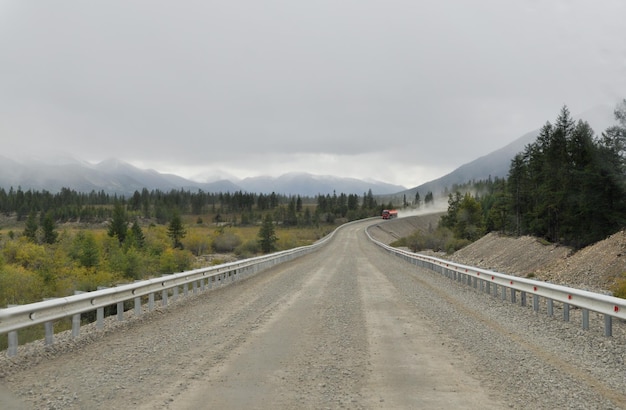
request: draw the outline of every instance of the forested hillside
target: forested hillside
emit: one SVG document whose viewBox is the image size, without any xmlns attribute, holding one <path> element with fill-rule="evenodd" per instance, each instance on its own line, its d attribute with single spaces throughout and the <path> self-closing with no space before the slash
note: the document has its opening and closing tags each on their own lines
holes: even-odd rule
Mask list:
<svg viewBox="0 0 626 410">
<path fill-rule="evenodd" d="M 585 121 L 573 122 L 567 107 L 563 107 L 554 123 L 548 122 L 542 127 L 538 138 L 512 159 L 508 178 L 494 178 L 450 187 L 447 213 L 442 216 L 438 230 L 426 234 L 418 232 L 398 242 L 415 250 L 427 249 L 444 250 L 450 253 L 478 239 L 488 232 L 496 232 L 518 236 L 529 235 L 541 238 L 547 242 L 566 245 L 578 249 L 602 240 L 626 226 L 626 99 L 614 111 L 616 124 L 597 135 Z"/>
</svg>

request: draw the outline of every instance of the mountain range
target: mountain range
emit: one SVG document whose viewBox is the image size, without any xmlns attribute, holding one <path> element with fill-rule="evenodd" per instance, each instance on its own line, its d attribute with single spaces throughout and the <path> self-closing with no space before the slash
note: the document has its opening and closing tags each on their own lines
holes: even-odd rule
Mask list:
<svg viewBox="0 0 626 410">
<path fill-rule="evenodd" d="M 315 175 L 304 173 L 289 173 L 276 177 L 263 176 L 246 178 L 238 181 L 223 180 L 202 183 L 183 178 L 176 175 L 141 169 L 118 159 L 109 159 L 96 164 L 66 157 L 62 158 L 17 160 L 0 155 L 0 187 L 7 189 L 20 187 L 25 190 L 57 192 L 64 188 L 69 188 L 80 192 L 103 191 L 107 193 L 128 196 L 144 188 L 165 191 L 184 189 L 194 191 L 201 189 L 206 192 L 232 192 L 239 191 L 259 193 L 273 193 L 291 195 L 314 196 L 320 194 L 344 193 L 361 195 L 371 189 L 374 194 L 379 195 L 391 194 L 406 188 L 404 187 L 377 181 L 366 181 L 357 179 Z"/>
<path fill-rule="evenodd" d="M 507 176 L 512 158 L 537 138 L 539 128 L 523 135 L 507 145 L 499 149 L 463 165 L 442 177 L 410 189 L 405 187 L 382 182 L 304 173 L 288 173 L 277 177 L 261 176 L 232 181 L 225 179 L 212 182 L 196 182 L 176 175 L 141 169 L 118 159 L 110 159 L 94 164 L 68 157 L 19 160 L 0 155 L 0 187 L 8 191 L 9 187 L 42 191 L 57 192 L 64 188 L 69 188 L 80 192 L 103 191 L 107 193 L 128 196 L 144 188 L 165 191 L 185 189 L 193 191 L 201 189 L 206 192 L 232 192 L 239 191 L 259 193 L 274 193 L 290 195 L 314 196 L 320 194 L 344 193 L 361 195 L 371 189 L 374 195 L 396 198 L 405 195 L 411 199 L 417 190 L 423 198 L 426 193 L 431 192 L 436 196 L 441 195 L 445 188 L 475 180 Z M 607 106 L 598 106 L 573 118 L 587 120 L 598 135 L 615 123 L 611 109 Z"/>
</svg>

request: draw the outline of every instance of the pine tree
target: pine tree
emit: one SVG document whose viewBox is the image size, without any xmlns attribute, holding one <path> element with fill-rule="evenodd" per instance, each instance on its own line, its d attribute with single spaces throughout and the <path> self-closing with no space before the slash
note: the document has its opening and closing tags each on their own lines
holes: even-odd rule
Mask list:
<svg viewBox="0 0 626 410">
<path fill-rule="evenodd" d="M 43 241 L 48 244 L 52 244 L 55 243 L 58 237 L 58 233 L 56 231 L 56 226 L 54 221 L 50 212 L 49 211 L 46 215 L 42 224 L 43 234 Z"/>
<path fill-rule="evenodd" d="M 276 249 L 275 244 L 278 239 L 276 236 L 274 228 L 274 224 L 270 214 L 266 214 L 261 227 L 258 234 L 259 240 L 258 239 L 259 245 L 263 253 L 270 253 Z"/>
<path fill-rule="evenodd" d="M 32 242 L 37 242 L 37 236 L 38 224 L 36 218 L 36 214 L 33 210 L 29 215 L 25 223 L 24 236 L 28 238 Z"/>
<path fill-rule="evenodd" d="M 145 237 L 141 228 L 137 220 L 135 219 L 132 224 L 130 230 L 129 238 L 134 246 L 138 248 L 143 248 L 145 243 Z"/>
<path fill-rule="evenodd" d="M 126 213 L 122 204 L 117 201 L 114 206 L 113 215 L 112 219 L 109 225 L 108 232 L 109 237 L 117 237 L 120 244 L 123 243 L 126 238 L 128 230 L 128 222 L 127 218 Z"/>
<path fill-rule="evenodd" d="M 296 211 L 298 212 L 302 212 L 303 204 L 303 203 L 302 199 L 299 194 L 297 197 L 296 204 Z"/>
<path fill-rule="evenodd" d="M 167 234 L 173 242 L 173 247 L 182 249 L 183 247 L 181 240 L 186 236 L 186 231 L 182 223 L 181 217 L 178 213 L 174 213 L 169 224 Z"/>
</svg>

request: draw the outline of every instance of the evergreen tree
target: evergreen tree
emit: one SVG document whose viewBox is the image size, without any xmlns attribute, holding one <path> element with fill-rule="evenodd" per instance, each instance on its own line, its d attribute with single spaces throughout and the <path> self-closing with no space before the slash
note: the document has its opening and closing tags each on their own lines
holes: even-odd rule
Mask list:
<svg viewBox="0 0 626 410">
<path fill-rule="evenodd" d="M 298 221 L 297 220 L 296 205 L 296 201 L 294 197 L 292 197 L 288 205 L 287 211 L 284 216 L 283 223 L 284 225 L 289 226 L 293 226 L 297 225 Z"/>
<path fill-rule="evenodd" d="M 309 208 L 307 206 L 304 211 L 304 215 L 303 217 L 305 226 L 310 226 L 312 223 L 313 222 L 311 212 Z"/>
<path fill-rule="evenodd" d="M 112 219 L 109 225 L 108 232 L 109 237 L 117 237 L 120 244 L 123 243 L 126 238 L 128 229 L 128 222 L 126 213 L 124 207 L 120 202 L 116 202 L 114 206 L 113 215 Z"/>
<path fill-rule="evenodd" d="M 433 204 L 434 202 L 434 198 L 433 193 L 429 191 L 426 195 L 424 199 L 424 202 L 425 206 L 428 206 Z"/>
<path fill-rule="evenodd" d="M 100 259 L 100 252 L 93 233 L 89 231 L 85 232 L 80 231 L 74 239 L 72 255 L 83 266 L 87 268 L 93 268 L 98 266 Z"/>
<path fill-rule="evenodd" d="M 510 204 L 511 209 L 514 219 L 513 223 L 515 235 L 520 237 L 522 230 L 522 215 L 527 211 L 526 200 L 527 197 L 526 192 L 527 183 L 526 166 L 523 154 L 518 154 L 512 159 L 508 177 L 508 183 L 507 187 L 509 195 L 511 199 Z"/>
<path fill-rule="evenodd" d="M 258 234 L 258 238 L 259 245 L 263 253 L 270 253 L 276 249 L 275 243 L 277 242 L 278 238 L 276 237 L 273 220 L 270 214 L 266 214 L 261 227 Z"/>
<path fill-rule="evenodd" d="M 47 212 L 42 225 L 43 235 L 43 239 L 44 243 L 51 244 L 55 243 L 58 237 L 58 233 L 56 231 L 56 225 L 52 217 L 51 212 Z"/>
<path fill-rule="evenodd" d="M 481 204 L 483 207 L 483 211 L 487 212 L 487 215 L 485 219 L 485 227 L 486 231 L 498 231 L 505 233 L 509 224 L 509 218 L 508 214 L 510 201 L 510 197 L 507 193 L 506 180 L 500 180 L 496 186 L 494 191 L 489 195 L 490 199 L 489 204 L 485 206 Z"/>
<path fill-rule="evenodd" d="M 368 210 L 372 210 L 376 208 L 377 206 L 376 200 L 375 200 L 371 189 L 369 189 L 367 193 L 367 194 L 364 195 L 363 205 L 362 205 L 364 209 Z"/>
<path fill-rule="evenodd" d="M 24 236 L 28 238 L 32 242 L 37 242 L 37 237 L 38 223 L 36 219 L 36 213 L 33 211 L 31 211 L 25 223 Z"/>
<path fill-rule="evenodd" d="M 478 201 L 467 192 L 461 201 L 460 201 L 456 217 L 457 222 L 453 229 L 455 237 L 472 241 L 479 239 L 484 234 L 484 226 L 482 208 Z"/>
<path fill-rule="evenodd" d="M 303 203 L 302 199 L 299 194 L 297 197 L 296 204 L 296 211 L 298 212 L 302 212 L 303 204 Z"/>
<path fill-rule="evenodd" d="M 446 215 L 442 216 L 439 222 L 440 226 L 453 230 L 457 223 L 457 219 L 462 196 L 460 192 L 456 191 L 454 195 L 451 193 L 449 194 L 448 203 L 448 207 Z"/>
<path fill-rule="evenodd" d="M 350 194 L 349 196 L 348 194 L 348 200 L 347 204 L 348 210 L 353 211 L 358 210 L 359 205 L 358 200 L 359 200 L 358 195 L 354 194 Z"/>
<path fill-rule="evenodd" d="M 173 242 L 173 247 L 182 249 L 182 245 L 181 240 L 186 236 L 186 231 L 183 225 L 182 220 L 179 214 L 176 211 L 169 222 L 167 234 Z"/>
<path fill-rule="evenodd" d="M 131 244 L 140 249 L 144 247 L 145 243 L 145 237 L 137 219 L 135 219 L 132 224 L 130 229 L 129 238 Z"/>
</svg>

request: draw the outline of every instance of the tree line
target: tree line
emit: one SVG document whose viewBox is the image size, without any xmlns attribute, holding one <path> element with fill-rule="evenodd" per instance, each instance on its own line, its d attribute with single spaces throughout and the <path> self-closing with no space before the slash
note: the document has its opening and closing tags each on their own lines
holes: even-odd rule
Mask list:
<svg viewBox="0 0 626 410">
<path fill-rule="evenodd" d="M 104 191 L 85 193 L 76 191 L 70 188 L 62 188 L 58 193 L 10 187 L 8 191 L 0 186 L 0 213 L 8 216 L 16 215 L 18 221 L 23 221 L 34 213 L 39 216 L 39 223 L 43 224 L 46 218 L 57 223 L 72 222 L 98 223 L 110 220 L 114 214 L 114 205 L 120 202 L 133 216 L 155 219 L 157 223 L 166 224 L 175 214 L 184 215 L 198 215 L 213 214 L 217 222 L 234 222 L 242 224 L 249 224 L 259 220 L 266 211 L 276 211 L 275 220 L 286 225 L 310 224 L 316 221 L 329 222 L 337 218 L 357 219 L 374 215 L 380 211 L 371 189 L 361 197 L 353 194 L 336 193 L 312 197 L 290 196 L 275 193 L 267 194 L 238 191 L 213 193 L 180 189 L 167 192 L 156 189 L 152 190 L 145 188 L 128 197 L 108 193 Z M 297 215 L 302 211 L 305 213 L 298 219 Z"/>
</svg>

